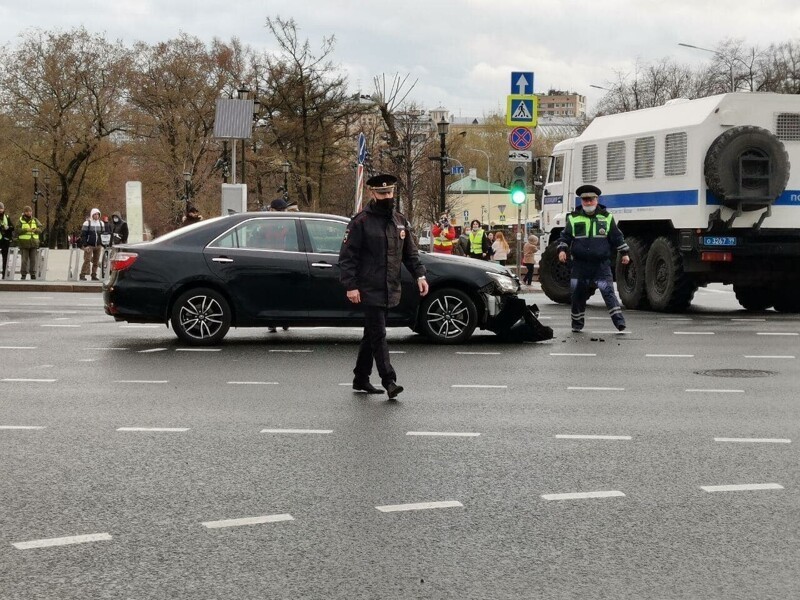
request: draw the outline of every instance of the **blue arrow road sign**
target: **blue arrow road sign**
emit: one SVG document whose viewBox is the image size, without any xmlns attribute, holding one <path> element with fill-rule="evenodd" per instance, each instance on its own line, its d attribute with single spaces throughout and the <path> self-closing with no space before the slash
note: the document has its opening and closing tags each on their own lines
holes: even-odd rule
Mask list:
<svg viewBox="0 0 800 600">
<path fill-rule="evenodd" d="M 534 92 L 534 72 L 511 72 L 511 94 L 522 95 L 532 95 Z"/>
<path fill-rule="evenodd" d="M 464 174 L 464 167 L 462 166 L 455 166 L 451 167 L 451 174 Z"/>
</svg>

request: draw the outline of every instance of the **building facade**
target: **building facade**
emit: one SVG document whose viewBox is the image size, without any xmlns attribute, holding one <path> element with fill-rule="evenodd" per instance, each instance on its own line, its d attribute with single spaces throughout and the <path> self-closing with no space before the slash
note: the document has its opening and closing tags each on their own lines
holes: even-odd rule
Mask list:
<svg viewBox="0 0 800 600">
<path fill-rule="evenodd" d="M 539 103 L 538 112 L 539 116 L 574 117 L 583 117 L 586 113 L 586 97 L 573 92 L 568 92 L 557 90 L 549 90 L 548 94 L 536 94 L 539 98 Z"/>
</svg>

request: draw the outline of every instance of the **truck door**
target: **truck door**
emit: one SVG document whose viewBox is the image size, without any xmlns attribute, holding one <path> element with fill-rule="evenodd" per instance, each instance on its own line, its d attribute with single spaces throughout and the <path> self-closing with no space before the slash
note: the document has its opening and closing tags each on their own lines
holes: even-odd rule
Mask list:
<svg viewBox="0 0 800 600">
<path fill-rule="evenodd" d="M 570 202 L 572 195 L 570 191 L 569 162 L 571 152 L 553 154 L 544 189 L 542 207 L 542 220 L 541 227 L 546 233 L 550 233 L 553 229 L 563 226 L 564 214 L 572 209 Z"/>
</svg>

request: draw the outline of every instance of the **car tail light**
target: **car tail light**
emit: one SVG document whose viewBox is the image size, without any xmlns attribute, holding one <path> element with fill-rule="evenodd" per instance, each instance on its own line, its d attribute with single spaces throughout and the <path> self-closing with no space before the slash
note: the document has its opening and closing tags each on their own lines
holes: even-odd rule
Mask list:
<svg viewBox="0 0 800 600">
<path fill-rule="evenodd" d="M 706 262 L 732 262 L 733 258 L 733 252 L 701 252 L 701 261 Z"/>
<path fill-rule="evenodd" d="M 138 254 L 131 252 L 117 252 L 110 260 L 111 271 L 124 271 L 130 268 L 138 258 Z"/>
</svg>

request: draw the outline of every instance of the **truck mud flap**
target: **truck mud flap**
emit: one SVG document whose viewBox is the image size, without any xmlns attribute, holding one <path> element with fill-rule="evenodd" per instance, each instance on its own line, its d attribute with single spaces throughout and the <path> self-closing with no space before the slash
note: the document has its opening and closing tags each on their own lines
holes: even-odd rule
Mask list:
<svg viewBox="0 0 800 600">
<path fill-rule="evenodd" d="M 535 304 L 528 306 L 522 298 L 509 298 L 500 313 L 491 319 L 487 326 L 489 330 L 494 332 L 504 342 L 533 342 L 549 340 L 553 338 L 553 329 L 541 324 L 538 319 L 539 309 Z"/>
</svg>

